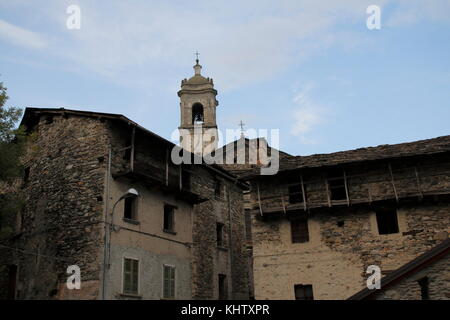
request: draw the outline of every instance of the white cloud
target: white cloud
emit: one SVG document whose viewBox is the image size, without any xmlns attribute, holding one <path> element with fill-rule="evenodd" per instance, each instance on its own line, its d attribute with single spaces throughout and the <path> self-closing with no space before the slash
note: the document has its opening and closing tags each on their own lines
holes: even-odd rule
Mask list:
<svg viewBox="0 0 450 320">
<path fill-rule="evenodd" d="M 313 136 L 314 130 L 326 121 L 326 117 L 328 112 L 326 108 L 315 102 L 310 93 L 314 88 L 313 83 L 306 84 L 294 97 L 293 101 L 296 107 L 293 111 L 293 118 L 294 122 L 290 129 L 291 134 L 299 138 L 300 142 L 304 144 L 314 144 L 318 142 Z"/>
<path fill-rule="evenodd" d="M 277 2 L 266 0 L 199 1 L 186 3 L 135 1 L 131 3 L 123 1 L 110 1 L 106 4 L 84 0 L 74 1 L 48 0 L 45 6 L 36 7 L 35 17 L 41 15 L 52 35 L 52 46 L 48 52 L 75 65 L 79 72 L 94 72 L 113 81 L 132 86 L 166 88 L 180 83 L 179 70 L 184 67 L 183 77 L 189 76 L 189 67 L 193 62 L 193 52 L 200 50 L 205 75 L 214 77 L 218 88 L 222 91 L 237 88 L 267 79 L 294 64 L 298 64 L 317 52 L 332 45 L 336 41 L 334 25 L 351 17 L 364 17 L 366 0 L 348 0 L 344 3 L 336 1 L 288 0 Z M 81 30 L 69 30 L 65 28 L 67 16 L 66 7 L 75 2 L 81 9 Z M 157 78 L 151 76 L 158 73 Z"/>
<path fill-rule="evenodd" d="M 366 41 L 364 36 L 367 6 L 373 4 L 373 0 L 286 0 L 282 1 L 260 0 L 247 0 L 178 2 L 137 0 L 132 2 L 119 1 L 97 2 L 86 0 L 47 0 L 45 4 L 33 5 L 33 18 L 38 17 L 53 41 L 48 45 L 49 55 L 55 55 L 73 65 L 75 70 L 84 74 L 91 72 L 123 85 L 159 91 L 179 86 L 181 78 L 188 77 L 196 49 L 200 51 L 204 74 L 213 77 L 221 91 L 234 89 L 265 80 L 335 45 L 346 47 L 350 50 Z M 401 6 L 391 15 L 396 23 L 409 23 L 417 20 L 416 15 L 436 19 L 445 19 L 449 6 L 449 0 L 422 1 L 418 0 L 398 0 Z M 14 29 L 21 37 L 2 35 L 12 41 L 34 47 L 42 46 L 45 42 L 35 33 L 20 29 Z M 81 30 L 67 30 L 65 26 L 67 17 L 66 9 L 69 4 L 78 4 L 81 9 Z M 384 16 L 384 6 L 395 2 L 391 0 L 378 0 L 377 4 L 382 7 L 382 19 L 389 18 Z M 343 32 L 341 25 L 361 25 L 353 32 Z M 17 7 L 19 11 L 30 6 L 29 2 L 19 1 Z M 395 13 L 404 19 L 395 18 Z M 35 21 L 36 28 L 42 27 Z"/>
<path fill-rule="evenodd" d="M 36 49 L 40 49 L 46 47 L 46 42 L 43 37 L 39 34 L 11 24 L 1 19 L 0 20 L 0 38 L 15 45 Z"/>
</svg>

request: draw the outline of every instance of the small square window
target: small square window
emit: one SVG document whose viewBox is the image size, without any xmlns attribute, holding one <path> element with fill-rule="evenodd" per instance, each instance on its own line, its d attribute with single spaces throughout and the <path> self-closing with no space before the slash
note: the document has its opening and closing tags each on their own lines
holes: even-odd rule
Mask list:
<svg viewBox="0 0 450 320">
<path fill-rule="evenodd" d="M 136 203 L 137 199 L 134 197 L 128 197 L 124 199 L 124 219 L 135 220 L 137 219 L 136 208 Z"/>
<path fill-rule="evenodd" d="M 294 184 L 296 185 L 292 185 L 288 186 L 289 198 L 289 203 L 293 204 L 294 203 L 301 203 L 303 202 L 303 198 L 302 185 L 300 184 Z"/>
<path fill-rule="evenodd" d="M 135 259 L 128 258 L 124 258 L 124 262 L 123 287 L 123 293 L 126 294 L 133 294 L 137 295 L 138 293 L 139 270 L 139 261 Z"/>
<path fill-rule="evenodd" d="M 424 277 L 419 280 L 418 281 L 421 291 L 421 299 L 424 300 L 428 300 L 430 299 L 429 294 L 429 279 L 428 277 Z"/>
<path fill-rule="evenodd" d="M 183 169 L 182 172 L 182 189 L 189 191 L 191 188 L 190 189 L 191 181 L 191 176 L 189 171 Z"/>
<path fill-rule="evenodd" d="M 336 169 L 329 171 L 327 176 L 331 200 L 346 200 L 347 198 L 346 183 L 344 176 L 344 171 L 341 169 Z"/>
<path fill-rule="evenodd" d="M 227 276 L 224 274 L 219 274 L 218 277 L 218 286 L 219 296 L 219 300 L 226 300 L 228 297 L 227 280 Z"/>
<path fill-rule="evenodd" d="M 299 218 L 291 220 L 290 225 L 291 223 L 291 229 L 292 243 L 302 243 L 309 242 L 309 237 L 308 222 L 307 218 Z"/>
<path fill-rule="evenodd" d="M 24 170 L 24 177 L 23 179 L 24 183 L 28 182 L 30 174 L 30 167 L 26 167 Z"/>
<path fill-rule="evenodd" d="M 215 192 L 215 197 L 217 198 L 221 198 L 222 194 L 222 186 L 220 181 L 216 179 L 214 188 Z"/>
<path fill-rule="evenodd" d="M 174 232 L 174 215 L 175 207 L 171 205 L 165 204 L 164 207 L 163 230 L 166 231 L 170 232 Z"/>
<path fill-rule="evenodd" d="M 224 224 L 219 222 L 216 225 L 217 244 L 217 246 L 223 247 L 225 245 L 224 240 L 224 236 L 223 232 L 224 228 Z"/>
<path fill-rule="evenodd" d="M 313 290 L 312 285 L 308 285 L 296 285 L 294 286 L 295 296 L 295 300 L 314 300 L 313 294 Z"/>
<path fill-rule="evenodd" d="M 17 282 L 18 266 L 16 265 L 9 265 L 7 268 L 8 276 L 7 300 L 14 300 L 16 299 L 17 291 Z"/>
<path fill-rule="evenodd" d="M 387 234 L 391 234 L 398 233 L 399 231 L 398 221 L 397 216 L 397 210 L 395 209 L 378 209 L 376 212 L 376 217 L 377 221 L 378 231 L 380 235 Z"/>
</svg>

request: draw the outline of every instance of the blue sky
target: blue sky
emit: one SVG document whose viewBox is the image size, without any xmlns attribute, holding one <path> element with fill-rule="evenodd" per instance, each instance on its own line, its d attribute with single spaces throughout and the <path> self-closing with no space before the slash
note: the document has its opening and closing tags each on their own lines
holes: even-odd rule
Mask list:
<svg viewBox="0 0 450 320">
<path fill-rule="evenodd" d="M 204 1 L 80 1 L 50 0 L 44 1 L 0 0 L 0 79 L 8 88 L 10 106 L 58 107 L 123 114 L 147 128 L 169 139 L 179 124 L 179 102 L 177 94 L 182 79 L 193 75 L 194 51 L 199 51 L 204 76 L 212 77 L 219 93 L 218 124 L 220 129 L 237 129 L 241 119 L 249 129 L 280 129 L 280 149 L 295 155 L 333 152 L 361 147 L 412 141 L 450 134 L 450 0 L 369 0 Z M 66 28 L 67 6 L 77 4 L 81 10 L 81 30 L 71 30 Z M 378 5 L 381 9 L 381 30 L 369 30 L 366 26 L 368 5 Z"/>
</svg>

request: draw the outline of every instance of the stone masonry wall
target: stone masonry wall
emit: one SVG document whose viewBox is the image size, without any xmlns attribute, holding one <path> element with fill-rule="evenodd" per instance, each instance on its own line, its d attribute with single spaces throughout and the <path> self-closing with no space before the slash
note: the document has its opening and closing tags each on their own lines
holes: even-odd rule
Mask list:
<svg viewBox="0 0 450 320">
<path fill-rule="evenodd" d="M 382 300 L 421 300 L 421 289 L 417 281 L 424 277 L 428 277 L 429 285 L 429 300 L 450 300 L 450 255 L 447 254 L 445 257 L 431 264 L 418 272 L 411 275 L 390 286 L 378 294 L 375 295 L 375 299 Z"/>
<path fill-rule="evenodd" d="M 252 234 L 253 238 L 255 297 L 259 299 L 294 299 L 294 284 L 312 284 L 315 299 L 345 299 L 365 286 L 367 265 L 376 264 L 386 274 L 408 262 L 448 237 L 450 230 L 450 177 L 449 154 L 438 155 L 349 165 L 335 168 L 304 168 L 301 173 L 305 184 L 307 207 L 305 212 L 303 204 L 289 204 L 287 189 L 289 184 L 300 182 L 300 171 L 259 179 L 259 186 L 263 217 L 260 216 L 256 182 L 252 183 L 251 205 L 252 209 Z M 327 195 L 327 173 L 332 169 L 346 171 L 349 200 L 329 201 Z M 379 235 L 375 210 L 388 207 L 397 209 L 399 232 L 395 234 Z M 292 243 L 289 219 L 296 216 L 307 216 L 310 239 L 308 243 Z M 282 197 L 287 213 L 284 214 Z M 391 176 L 389 166 L 393 169 Z"/>
<path fill-rule="evenodd" d="M 252 218 L 254 254 L 255 298 L 260 299 L 294 299 L 294 284 L 313 284 L 314 299 L 344 299 L 357 292 L 365 286 L 367 266 L 374 264 L 379 266 L 384 274 L 398 268 L 447 238 L 450 231 L 450 204 L 444 199 L 443 201 L 401 204 L 397 208 L 400 233 L 384 235 L 378 234 L 377 223 L 374 210 L 376 206 L 368 206 L 319 211 L 308 215 L 308 224 L 310 239 L 308 243 L 292 243 L 289 220 L 284 217 L 272 218 L 262 218 L 255 214 Z"/>
<path fill-rule="evenodd" d="M 211 199 L 194 206 L 193 239 L 193 297 L 197 299 L 218 299 L 218 274 L 226 274 L 228 282 L 228 298 L 235 299 L 248 299 L 249 295 L 248 286 L 248 272 L 247 255 L 245 249 L 245 223 L 241 188 L 226 180 L 209 172 L 204 168 L 197 166 L 194 170 L 192 181 L 192 189 Z M 224 224 L 224 246 L 217 247 L 216 228 L 217 222 Z M 221 182 L 222 190 L 220 198 L 215 196 L 214 184 L 217 179 Z"/>
<path fill-rule="evenodd" d="M 16 250 L 1 248 L 2 265 L 15 264 L 19 266 L 17 299 L 54 299 L 58 298 L 97 299 L 99 291 L 103 226 L 101 222 L 103 217 L 104 182 L 106 166 L 108 139 L 106 123 L 93 118 L 56 115 L 52 117 L 43 114 L 32 131 L 37 133 L 35 142 L 28 146 L 24 161 L 25 167 L 29 167 L 29 177 L 20 191 L 24 194 L 25 207 L 22 213 L 23 221 L 20 232 L 6 244 Z M 69 265 L 77 265 L 81 268 L 82 290 L 65 290 L 66 270 Z"/>
</svg>

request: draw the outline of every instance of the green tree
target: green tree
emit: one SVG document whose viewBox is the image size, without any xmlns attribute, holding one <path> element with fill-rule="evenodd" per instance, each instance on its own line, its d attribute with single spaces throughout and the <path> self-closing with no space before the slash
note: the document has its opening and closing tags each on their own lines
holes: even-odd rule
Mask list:
<svg viewBox="0 0 450 320">
<path fill-rule="evenodd" d="M 20 162 L 20 158 L 23 148 L 25 139 L 25 135 L 22 129 L 16 129 L 16 125 L 22 114 L 22 110 L 18 108 L 12 107 L 7 108 L 5 105 L 8 99 L 7 89 L 0 81 L 0 237 L 7 235 L 12 231 L 11 222 L 21 208 L 19 192 L 11 190 L 10 186 L 14 180 L 22 176 L 23 170 Z"/>
</svg>

